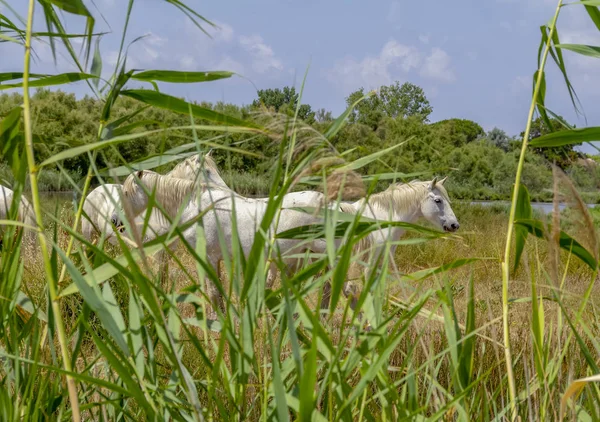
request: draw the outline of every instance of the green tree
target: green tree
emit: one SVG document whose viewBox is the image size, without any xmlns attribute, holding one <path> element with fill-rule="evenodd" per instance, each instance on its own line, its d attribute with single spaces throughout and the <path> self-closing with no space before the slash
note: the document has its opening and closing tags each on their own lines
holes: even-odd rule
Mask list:
<svg viewBox="0 0 600 422">
<path fill-rule="evenodd" d="M 396 82 L 389 86 L 382 86 L 377 93 L 364 100 L 357 105 L 349 117 L 350 122 L 356 122 L 361 123 L 376 129 L 384 118 L 404 118 L 414 116 L 418 116 L 422 122 L 427 122 L 429 116 L 433 110 L 422 88 L 409 82 L 402 83 Z M 346 102 L 349 107 L 365 95 L 364 89 L 362 88 L 348 95 Z"/>
<path fill-rule="evenodd" d="M 458 119 L 454 118 L 452 119 L 442 120 L 431 125 L 438 133 L 440 137 L 444 138 L 444 142 L 456 146 L 461 146 L 474 141 L 483 136 L 485 132 L 481 126 L 475 122 L 465 119 Z"/>
<path fill-rule="evenodd" d="M 299 96 L 294 87 L 285 86 L 282 90 L 278 88 L 261 90 L 258 91 L 258 99 L 254 100 L 252 104 L 253 108 L 259 108 L 261 105 L 276 112 L 286 113 L 290 115 L 294 114 L 298 106 Z M 311 125 L 315 120 L 315 114 L 310 105 L 305 104 L 301 104 L 298 110 L 298 117 Z"/>
<path fill-rule="evenodd" d="M 511 139 L 506 133 L 506 132 L 496 127 L 495 127 L 486 134 L 487 139 L 494 145 L 499 148 L 505 151 L 510 151 L 510 145 Z"/>
<path fill-rule="evenodd" d="M 565 169 L 578 158 L 582 155 L 573 149 L 576 146 L 580 146 L 581 142 L 577 144 L 571 144 L 557 147 L 547 148 L 532 148 L 536 153 L 546 158 L 549 162 L 554 163 L 562 169 Z M 560 121 L 565 119 L 560 118 L 561 120 L 552 118 L 550 121 L 551 127 L 548 126 L 540 116 L 532 122 L 529 137 L 530 141 L 541 136 L 554 132 L 565 130 L 568 128 Z M 521 132 L 520 137 L 524 138 L 524 132 Z"/>
</svg>

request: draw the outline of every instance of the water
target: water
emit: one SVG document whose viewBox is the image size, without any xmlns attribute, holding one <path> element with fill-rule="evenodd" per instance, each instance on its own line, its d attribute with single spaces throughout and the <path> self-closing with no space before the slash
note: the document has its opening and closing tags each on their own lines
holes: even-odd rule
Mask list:
<svg viewBox="0 0 600 422">
<path fill-rule="evenodd" d="M 532 208 L 542 211 L 547 214 L 551 213 L 553 209 L 553 203 L 549 202 L 532 202 L 531 204 Z M 510 201 L 471 201 L 470 204 L 476 205 L 480 205 L 484 206 L 501 204 L 507 206 L 505 207 L 510 207 Z M 564 203 L 559 203 L 559 208 L 561 211 L 568 206 Z M 598 204 L 586 204 L 588 208 L 593 208 Z"/>
</svg>

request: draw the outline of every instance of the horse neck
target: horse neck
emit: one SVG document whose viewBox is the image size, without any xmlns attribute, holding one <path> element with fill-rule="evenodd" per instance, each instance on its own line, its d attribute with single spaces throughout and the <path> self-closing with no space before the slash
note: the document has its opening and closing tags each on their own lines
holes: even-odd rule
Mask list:
<svg viewBox="0 0 600 422">
<path fill-rule="evenodd" d="M 187 205 L 194 197 L 194 190 L 196 186 L 196 182 L 181 179 L 179 183 L 189 184 L 189 190 L 188 194 L 175 198 L 167 193 L 170 191 L 168 189 L 160 188 L 155 189 L 156 184 L 150 186 L 146 185 L 149 193 L 148 200 L 150 203 L 150 196 L 154 195 L 154 202 L 160 204 L 165 210 L 171 217 L 175 216 L 183 204 Z"/>
<path fill-rule="evenodd" d="M 403 222 L 412 223 L 416 221 L 421 215 L 420 201 L 404 201 L 400 198 L 394 198 L 394 195 L 402 195 L 402 193 L 391 190 L 381 192 L 372 195 L 368 198 L 363 198 L 352 204 L 358 210 L 365 208 L 362 213 L 364 216 L 379 220 L 385 220 L 397 222 Z"/>
</svg>

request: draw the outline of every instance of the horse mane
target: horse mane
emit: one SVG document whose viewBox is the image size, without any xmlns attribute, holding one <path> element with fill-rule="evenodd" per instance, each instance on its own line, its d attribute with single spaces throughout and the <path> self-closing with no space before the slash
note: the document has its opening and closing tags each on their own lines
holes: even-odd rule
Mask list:
<svg viewBox="0 0 600 422">
<path fill-rule="evenodd" d="M 367 199 L 369 206 L 387 211 L 391 208 L 401 213 L 409 211 L 427 195 L 431 181 L 413 180 L 407 183 L 396 183 L 392 184 L 385 190 L 381 192 L 373 194 Z M 450 203 L 450 199 L 446 190 L 442 184 L 439 183 L 434 186 L 440 193 L 444 199 Z"/>
<path fill-rule="evenodd" d="M 221 180 L 217 180 L 217 184 L 221 186 L 227 187 L 221 176 L 219 169 L 214 160 L 209 154 L 197 154 L 187 158 L 175 166 L 171 171 L 167 173 L 167 176 L 177 178 L 191 180 L 195 180 L 201 177 L 205 179 L 204 171 L 208 169 L 213 171 Z M 204 181 L 208 182 L 211 180 L 206 180 Z"/>
<path fill-rule="evenodd" d="M 355 205 L 351 203 L 345 202 L 339 202 L 341 203 L 337 204 L 339 206 L 339 210 L 345 213 L 356 213 L 357 211 L 357 209 Z"/>
<path fill-rule="evenodd" d="M 204 186 L 195 181 L 176 178 L 162 175 L 153 171 L 143 170 L 130 175 L 124 180 L 122 191 L 124 198 L 131 200 L 136 191 L 137 185 L 141 183 L 154 197 L 155 201 L 160 204 L 171 217 L 175 216 L 180 207 L 186 199 L 191 200 L 190 194 L 194 191 L 197 186 Z M 163 214 L 159 212 L 157 217 Z"/>
</svg>

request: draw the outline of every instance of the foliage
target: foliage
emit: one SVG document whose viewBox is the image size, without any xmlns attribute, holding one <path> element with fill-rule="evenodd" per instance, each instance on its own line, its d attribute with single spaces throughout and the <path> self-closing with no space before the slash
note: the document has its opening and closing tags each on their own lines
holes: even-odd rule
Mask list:
<svg viewBox="0 0 600 422">
<path fill-rule="evenodd" d="M 433 109 L 425 95 L 424 90 L 420 87 L 411 83 L 406 82 L 401 85 L 396 81 L 395 84 L 387 86 L 381 86 L 377 92 L 359 104 L 352 112 L 349 117 L 350 122 L 363 124 L 375 129 L 379 126 L 382 120 L 386 118 L 404 118 L 413 116 L 417 116 L 421 121 L 426 122 Z M 347 106 L 350 106 L 365 95 L 364 88 L 360 89 L 350 94 L 346 99 Z"/>
<path fill-rule="evenodd" d="M 448 184 L 459 199 L 507 199 L 510 195 L 512 183 L 511 175 L 515 172 L 518 159 L 517 143 L 497 128 L 485 134 L 479 125 L 471 121 L 460 119 L 450 119 L 430 124 L 424 123 L 419 115 L 383 119 L 375 130 L 361 123 L 348 123 L 332 140 L 332 145 L 340 152 L 348 151 L 348 159 L 355 160 L 384 148 L 404 142 L 395 154 L 380 159 L 359 170 L 364 175 L 395 170 L 404 173 L 414 173 L 433 169 L 440 174 L 450 175 Z M 98 117 L 103 106 L 100 101 L 88 96 L 78 100 L 73 94 L 39 88 L 32 97 L 32 108 L 36 121 L 33 131 L 39 141 L 34 144 L 36 159 L 41 162 L 56 154 L 69 148 L 93 142 L 98 129 Z M 271 178 L 278 151 L 277 143 L 263 134 L 223 133 L 208 130 L 199 135 L 212 143 L 233 148 L 242 148 L 247 154 L 239 154 L 217 149 L 214 156 L 219 166 L 239 179 L 245 194 L 266 195 L 269 185 L 263 181 Z M 193 141 L 192 130 L 176 129 L 167 133 L 159 131 L 164 127 L 182 127 L 189 123 L 189 117 L 164 109 L 150 108 L 143 110 L 131 119 L 131 124 L 139 124 L 131 133 L 158 131 L 105 150 L 97 157 L 99 167 L 119 165 L 123 162 L 135 162 Z M 535 200 L 551 200 L 552 172 L 542 155 L 527 155 L 524 170 L 524 182 Z M 597 188 L 600 184 L 600 167 L 591 159 L 579 159 L 568 163 L 566 170 L 590 201 L 597 202 Z M 213 104 L 204 102 L 197 105 L 240 119 L 261 123 L 268 117 L 249 108 L 221 102 Z M 76 181 L 80 181 L 89 169 L 89 158 L 84 154 L 63 161 L 61 167 Z M 68 188 L 58 169 L 49 168 L 42 174 L 45 190 L 63 190 Z M 140 106 L 132 98 L 120 97 L 113 106 L 112 113 L 115 119 L 126 117 Z M 23 100 L 18 94 L 1 94 L 0 99 L 0 113 L 6 114 Z M 331 113 L 321 109 L 312 125 L 316 131 L 324 132 L 331 123 Z M 277 92 L 297 97 L 293 88 L 286 88 Z M 173 163 L 159 168 L 162 172 L 169 170 Z M 204 124 L 209 123 L 200 119 L 195 123 Z M 256 178 L 258 183 L 250 183 L 251 178 Z"/>
<path fill-rule="evenodd" d="M 309 124 L 315 122 L 315 112 L 313 112 L 310 105 L 304 104 L 298 106 L 299 96 L 294 87 L 285 86 L 282 90 L 278 88 L 272 89 L 258 90 L 258 99 L 253 101 L 252 105 L 255 109 L 262 105 L 268 109 L 276 112 L 285 113 L 292 115 L 296 112 L 296 108 L 298 108 L 298 117 Z"/>
<path fill-rule="evenodd" d="M 446 142 L 458 147 L 474 141 L 485 134 L 483 128 L 475 122 L 464 119 L 448 119 L 437 122 L 433 125 L 436 128 L 440 129 L 440 133 L 447 137 Z"/>
<path fill-rule="evenodd" d="M 558 147 L 546 148 L 533 148 L 533 151 L 543 156 L 547 160 L 552 163 L 554 163 L 561 168 L 565 169 L 582 155 L 573 149 L 582 143 L 574 143 Z M 560 120 L 555 118 L 549 119 L 551 126 L 548 126 L 542 117 L 538 117 L 537 119 L 533 120 L 529 136 L 529 140 L 531 140 L 550 133 L 566 130 L 569 127 L 565 127 L 564 119 L 560 118 Z M 524 133 L 519 134 L 522 140 Z"/>
<path fill-rule="evenodd" d="M 527 191 L 542 194 L 552 186 L 547 160 L 540 154 L 527 154 L 527 138 L 520 152 L 485 137 L 475 123 L 456 119 L 427 125 L 427 113 L 380 108 L 377 114 L 351 114 L 350 123 L 341 128 L 345 113 L 331 125 L 325 112 L 317 123 L 294 118 L 286 101 L 267 113 L 228 104 L 192 104 L 156 91 L 122 91 L 129 79 L 205 83 L 232 75 L 227 72 L 129 71 L 120 60 L 108 82 L 96 80 L 103 58 L 97 53 L 88 67 L 94 36 L 94 17 L 80 0 L 40 0 L 30 5 L 40 7 L 50 35 L 56 35 L 81 72 L 50 76 L 29 74 L 31 37 L 48 38 L 49 34 L 32 32 L 33 8 L 22 29 L 0 11 L 3 42 L 26 44 L 23 72 L 0 74 L 0 87 L 24 85 L 23 96 L 5 95 L 0 102 L 1 176 L 14 187 L 16 205 L 27 182 L 37 221 L 34 240 L 24 237 L 16 206 L 7 211 L 0 240 L 0 413 L 8 420 L 347 420 L 562 420 L 564 416 L 593 421 L 600 416 L 598 378 L 598 211 L 588 212 L 576 190 L 567 182 L 574 207 L 563 216 L 552 216 L 552 225 L 529 208 Z M 197 224 L 198 243 L 171 250 L 169 242 L 182 238 L 183 227 L 175 222 L 154 241 L 130 247 L 116 231 L 117 247 L 82 238 L 78 232 L 84 198 L 100 166 L 144 164 L 161 172 L 172 165 L 159 161 L 213 148 L 228 181 L 243 191 L 253 185 L 268 186 L 265 217 L 254 230 L 256 240 L 245 258 L 236 238 L 226 240 L 234 250 L 219 269 L 208 264 L 202 226 Z M 267 262 L 284 269 L 285 263 L 269 225 L 278 218 L 282 197 L 306 174 L 331 169 L 332 163 L 358 168 L 372 178 L 396 170 L 452 174 L 446 185 L 454 199 L 460 187 L 479 194 L 513 190 L 509 211 L 497 205 L 488 208 L 452 201 L 463 231 L 452 235 L 416 225 L 405 226 L 409 235 L 395 240 L 397 254 L 376 264 L 357 254 L 355 247 L 368 245 L 367 232 L 380 227 L 357 216 L 326 212 L 321 225 L 297 232 L 304 240 L 325 242 L 326 254 L 312 253 L 295 272 L 283 272 L 273 285 L 267 278 Z M 555 60 L 572 94 L 560 48 L 596 55 L 592 46 L 560 46 L 555 26 L 561 7 L 543 28 L 531 110 L 545 113 L 545 58 Z M 42 210 L 42 173 L 62 175 L 80 195 L 78 202 L 51 203 Z M 78 99 L 65 93 L 40 90 L 32 98 L 27 85 L 58 85 L 74 79 L 88 81 L 97 98 Z M 64 14 L 75 14 L 86 22 L 80 61 L 61 20 Z M 564 164 L 581 186 L 594 187 L 598 166 L 586 161 Z M 207 312 L 207 282 L 225 294 L 225 304 L 210 321 Z M 212 23 L 179 0 L 166 0 L 201 28 Z M 509 291 L 509 260 L 516 249 L 525 266 L 515 269 Z M 585 2 L 585 10 L 600 29 L 600 11 L 593 2 Z M 331 284 L 331 309 L 318 310 L 327 282 Z M 168 268 L 156 268 L 157 251 L 169 254 Z M 514 224 L 521 228 L 516 248 L 510 248 Z M 346 290 L 344 285 L 353 271 L 363 275 Z M 348 301 L 339 300 L 341 290 L 351 293 Z M 125 12 L 125 34 L 133 7 Z M 83 180 L 67 180 L 80 171 Z M 504 248 L 503 267 L 497 265 Z"/>
<path fill-rule="evenodd" d="M 506 152 L 510 149 L 511 141 L 510 137 L 506 133 L 506 132 L 501 129 L 495 127 L 487 133 L 486 137 L 492 144 Z"/>
</svg>

